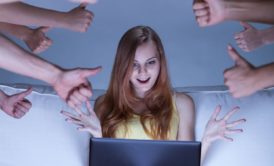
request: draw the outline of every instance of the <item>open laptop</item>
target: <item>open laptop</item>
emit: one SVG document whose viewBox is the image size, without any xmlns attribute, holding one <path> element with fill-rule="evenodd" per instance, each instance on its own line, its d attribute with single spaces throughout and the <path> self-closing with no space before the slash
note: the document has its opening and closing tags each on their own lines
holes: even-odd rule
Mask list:
<svg viewBox="0 0 274 166">
<path fill-rule="evenodd" d="M 201 143 L 193 141 L 172 141 L 140 140 L 122 139 L 100 138 L 91 138 L 90 145 L 90 161 L 89 166 L 200 166 Z"/>
</svg>

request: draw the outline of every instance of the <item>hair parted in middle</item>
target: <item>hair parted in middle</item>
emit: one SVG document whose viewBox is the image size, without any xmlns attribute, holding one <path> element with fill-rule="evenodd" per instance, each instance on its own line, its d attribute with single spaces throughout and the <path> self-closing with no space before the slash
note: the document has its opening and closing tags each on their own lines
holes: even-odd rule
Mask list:
<svg viewBox="0 0 274 166">
<path fill-rule="evenodd" d="M 168 74 L 167 63 L 163 46 L 159 37 L 153 29 L 147 26 L 137 26 L 128 30 L 122 37 L 118 46 L 111 76 L 110 83 L 105 95 L 103 96 L 102 101 L 98 103 L 95 109 L 101 121 L 103 137 L 108 137 L 115 138 L 115 131 L 120 124 L 124 123 L 134 115 L 134 109 L 138 105 L 143 104 L 146 110 L 140 114 L 141 123 L 146 133 L 147 134 L 154 139 L 167 139 L 171 121 L 173 105 L 172 104 L 172 88 Z M 143 99 L 138 98 L 135 94 L 132 86 L 130 82 L 130 77 L 132 73 L 134 60 L 136 51 L 139 46 L 145 44 L 151 40 L 156 45 L 158 58 L 160 63 L 160 71 L 157 79 L 154 85 L 145 95 Z M 150 131 L 145 124 L 146 120 L 150 122 Z"/>
</svg>

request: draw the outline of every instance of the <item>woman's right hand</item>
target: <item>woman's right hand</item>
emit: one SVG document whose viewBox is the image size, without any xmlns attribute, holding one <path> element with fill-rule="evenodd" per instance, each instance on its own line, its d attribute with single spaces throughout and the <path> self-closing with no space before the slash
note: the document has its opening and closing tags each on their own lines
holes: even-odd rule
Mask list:
<svg viewBox="0 0 274 166">
<path fill-rule="evenodd" d="M 233 139 L 226 135 L 228 135 L 236 133 L 240 133 L 244 131 L 241 129 L 234 129 L 234 127 L 235 127 L 247 121 L 245 120 L 247 119 L 239 119 L 235 121 L 229 122 L 228 122 L 231 116 L 239 110 L 239 107 L 235 107 L 230 111 L 222 118 L 218 119 L 217 118 L 221 110 L 221 105 L 217 106 L 215 110 L 207 124 L 205 130 L 203 138 L 203 143 L 207 143 L 210 144 L 216 140 L 220 139 L 228 141 L 233 141 Z"/>
<path fill-rule="evenodd" d="M 90 133 L 94 137 L 102 137 L 102 133 L 100 121 L 96 115 L 89 102 L 90 101 L 86 101 L 86 105 L 88 112 L 87 114 L 82 112 L 80 109 L 76 108 L 74 110 L 76 111 L 77 115 L 75 115 L 71 113 L 65 111 L 61 111 L 62 114 L 67 117 L 66 120 L 66 121 L 74 124 L 79 126 L 77 129 L 80 131 L 86 131 Z"/>
</svg>

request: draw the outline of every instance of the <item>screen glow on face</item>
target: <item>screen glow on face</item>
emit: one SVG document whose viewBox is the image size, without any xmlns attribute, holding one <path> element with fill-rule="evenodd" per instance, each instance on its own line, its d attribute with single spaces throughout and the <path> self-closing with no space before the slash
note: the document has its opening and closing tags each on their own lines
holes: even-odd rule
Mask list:
<svg viewBox="0 0 274 166">
<path fill-rule="evenodd" d="M 135 91 L 136 95 L 140 97 L 144 97 L 145 93 L 153 87 L 158 77 L 160 69 L 160 65 L 159 58 L 156 46 L 153 41 L 149 41 L 149 42 L 143 44 L 138 47 L 135 53 L 135 58 L 134 58 L 132 74 L 131 73 L 130 81 L 132 84 Z"/>
</svg>

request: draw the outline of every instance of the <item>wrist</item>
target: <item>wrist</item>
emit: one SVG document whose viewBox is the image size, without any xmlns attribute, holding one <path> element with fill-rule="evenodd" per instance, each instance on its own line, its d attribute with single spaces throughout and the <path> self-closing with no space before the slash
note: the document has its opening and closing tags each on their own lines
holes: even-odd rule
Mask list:
<svg viewBox="0 0 274 166">
<path fill-rule="evenodd" d="M 224 13 L 225 20 L 236 20 L 234 21 L 240 20 L 245 21 L 247 20 L 250 13 L 249 12 L 257 9 L 251 5 L 250 4 L 249 2 L 245 2 L 231 1 L 225 0 L 224 3 L 225 4 L 224 11 L 225 15 Z"/>
<path fill-rule="evenodd" d="M 60 12 L 58 16 L 58 17 L 55 18 L 55 20 L 57 27 L 64 28 L 69 28 L 69 23 L 68 25 L 69 17 L 69 12 Z"/>
<path fill-rule="evenodd" d="M 260 33 L 262 41 L 263 44 L 266 45 L 274 43 L 274 28 L 270 28 L 272 29 L 265 29 L 260 31 Z"/>
<path fill-rule="evenodd" d="M 259 90 L 270 87 L 274 85 L 274 72 L 273 74 L 274 66 L 272 65 L 266 65 L 261 67 L 260 67 L 256 69 L 255 70 L 255 77 L 252 78 L 254 78 L 254 82 L 256 82 L 255 86 L 258 87 L 255 89 Z"/>
<path fill-rule="evenodd" d="M 232 9 L 231 11 L 233 4 L 232 5 L 230 1 L 229 1 L 224 1 L 223 3 L 224 7 L 222 13 L 223 11 L 223 16 L 222 14 L 223 18 L 222 17 L 223 20 L 221 21 L 227 21 L 233 19 L 231 17 L 233 13 Z"/>
<path fill-rule="evenodd" d="M 52 86 L 54 87 L 60 82 L 60 78 L 61 78 L 64 72 L 64 70 L 62 68 L 55 66 L 57 68 L 53 68 L 50 72 L 50 75 L 47 80 L 44 81 L 46 82 Z"/>
<path fill-rule="evenodd" d="M 203 145 L 210 145 L 211 143 L 207 137 L 205 136 L 204 136 L 201 141 Z"/>
<path fill-rule="evenodd" d="M 20 39 L 26 42 L 28 40 L 29 36 L 32 36 L 33 31 L 34 30 L 28 27 L 25 27 L 24 30 L 22 30 L 19 36 Z"/>
<path fill-rule="evenodd" d="M 0 90 L 0 106 L 1 110 L 3 110 L 3 106 L 5 101 L 7 100 L 8 96 L 9 95 L 7 95 L 3 92 Z"/>
</svg>

